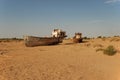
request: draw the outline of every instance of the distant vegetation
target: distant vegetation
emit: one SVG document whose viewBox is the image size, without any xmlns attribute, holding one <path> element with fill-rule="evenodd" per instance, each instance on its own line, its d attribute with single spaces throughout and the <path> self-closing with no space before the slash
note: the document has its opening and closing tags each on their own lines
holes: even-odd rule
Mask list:
<svg viewBox="0 0 120 80">
<path fill-rule="evenodd" d="M 102 36 L 98 36 L 97 38 L 102 38 Z"/>
<path fill-rule="evenodd" d="M 4 42 L 17 41 L 22 41 L 24 39 L 18 38 L 0 38 L 0 42 Z"/>
<path fill-rule="evenodd" d="M 83 36 L 83 39 L 87 39 L 87 40 L 92 39 L 85 36 L 84 38 Z"/>
</svg>

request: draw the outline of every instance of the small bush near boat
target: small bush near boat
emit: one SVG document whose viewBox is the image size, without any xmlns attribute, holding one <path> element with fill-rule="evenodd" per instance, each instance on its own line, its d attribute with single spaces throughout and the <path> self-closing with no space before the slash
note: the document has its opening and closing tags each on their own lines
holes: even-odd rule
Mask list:
<svg viewBox="0 0 120 80">
<path fill-rule="evenodd" d="M 114 46 L 111 45 L 109 46 L 105 49 L 104 49 L 103 53 L 110 56 L 114 55 L 118 52 L 117 51 L 114 47 Z"/>
<path fill-rule="evenodd" d="M 117 50 L 113 47 L 115 46 L 110 45 L 105 49 L 100 48 L 96 50 L 96 52 L 100 51 L 104 51 L 102 52 L 106 55 L 112 56 L 116 54 L 117 52 Z"/>
</svg>

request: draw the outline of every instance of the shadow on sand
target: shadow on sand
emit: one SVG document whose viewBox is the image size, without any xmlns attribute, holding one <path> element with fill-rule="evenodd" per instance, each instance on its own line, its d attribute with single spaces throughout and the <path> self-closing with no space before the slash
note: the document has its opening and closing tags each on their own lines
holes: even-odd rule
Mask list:
<svg viewBox="0 0 120 80">
<path fill-rule="evenodd" d="M 62 45 L 69 45 L 78 44 L 87 43 L 89 41 L 83 41 L 79 43 L 69 42 L 70 43 L 65 43 Z"/>
</svg>

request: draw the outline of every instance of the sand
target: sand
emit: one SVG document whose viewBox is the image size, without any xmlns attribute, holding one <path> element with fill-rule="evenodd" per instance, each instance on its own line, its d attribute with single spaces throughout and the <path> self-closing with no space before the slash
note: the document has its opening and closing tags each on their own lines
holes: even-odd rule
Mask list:
<svg viewBox="0 0 120 80">
<path fill-rule="evenodd" d="M 75 44 L 70 40 L 64 40 L 64 42 L 58 45 L 47 46 L 27 47 L 25 46 L 23 41 L 17 42 L 19 41 L 5 42 L 0 42 L 0 80 L 120 80 L 120 52 L 119 54 L 120 46 L 120 42 L 119 38 L 108 38 L 106 39 L 93 39 L 86 41 L 84 41 L 84 43 Z M 108 46 L 109 45 L 113 45 L 118 51 L 116 55 L 112 56 L 105 55 L 102 51 L 96 52 L 96 49 L 100 48 L 104 48 Z"/>
</svg>

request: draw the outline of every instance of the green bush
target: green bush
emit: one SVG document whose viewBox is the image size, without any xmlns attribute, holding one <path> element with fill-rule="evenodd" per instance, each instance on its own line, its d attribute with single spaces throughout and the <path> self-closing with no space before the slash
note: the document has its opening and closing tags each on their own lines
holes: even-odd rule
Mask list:
<svg viewBox="0 0 120 80">
<path fill-rule="evenodd" d="M 104 54 L 111 56 L 116 54 L 117 52 L 117 50 L 111 45 L 109 46 L 105 49 L 103 51 Z"/>
</svg>

